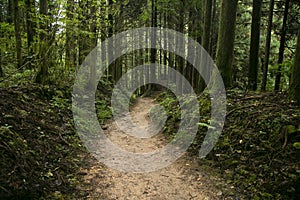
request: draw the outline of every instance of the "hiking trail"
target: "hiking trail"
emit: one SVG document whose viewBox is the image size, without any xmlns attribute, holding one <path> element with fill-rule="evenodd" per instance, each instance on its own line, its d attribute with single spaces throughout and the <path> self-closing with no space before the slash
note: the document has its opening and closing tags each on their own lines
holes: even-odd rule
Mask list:
<svg viewBox="0 0 300 200">
<path fill-rule="evenodd" d="M 222 199 L 222 192 L 216 188 L 216 183 L 221 180 L 207 173 L 207 169 L 199 165 L 198 157 L 191 156 L 186 153 L 171 165 L 167 167 L 157 171 L 146 173 L 136 173 L 120 172 L 103 165 L 95 160 L 90 168 L 82 170 L 85 172 L 84 181 L 90 185 L 88 199 L 118 200 L 116 199 L 137 200 L 186 200 L 193 199 L 197 200 L 216 199 Z M 113 143 L 126 150 L 132 152 L 150 152 L 163 147 L 167 142 L 163 134 L 160 133 L 150 138 L 138 138 L 128 135 L 120 130 L 115 121 L 108 121 L 104 127 L 106 135 Z M 149 110 L 157 104 L 153 98 L 137 98 L 135 104 L 131 109 L 132 120 L 142 127 L 146 127 L 150 123 Z"/>
</svg>

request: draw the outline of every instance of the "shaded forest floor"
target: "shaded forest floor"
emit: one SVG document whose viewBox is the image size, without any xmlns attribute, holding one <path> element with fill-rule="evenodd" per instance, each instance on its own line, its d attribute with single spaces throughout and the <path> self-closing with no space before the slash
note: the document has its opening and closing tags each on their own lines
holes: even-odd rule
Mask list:
<svg viewBox="0 0 300 200">
<path fill-rule="evenodd" d="M 289 101 L 285 93 L 245 93 L 241 91 L 232 90 L 227 92 L 227 115 L 223 131 L 214 150 L 203 160 L 199 160 L 203 164 L 207 164 L 213 168 L 218 170 L 228 184 L 232 184 L 236 187 L 234 193 L 227 193 L 230 196 L 236 196 L 235 193 L 243 194 L 246 199 L 300 199 L 300 107 Z M 209 124 L 210 116 L 210 97 L 205 91 L 199 98 L 201 122 L 205 126 L 200 126 L 194 144 L 190 147 L 189 151 L 196 156 L 207 130 L 205 124 Z M 158 98 L 162 105 L 170 105 L 166 108 L 173 113 L 168 121 L 166 133 L 171 138 L 178 122 L 178 109 L 174 109 L 177 103 L 173 95 L 169 93 L 163 93 Z"/>
<path fill-rule="evenodd" d="M 300 152 L 297 145 L 300 140 L 300 109 L 287 100 L 286 95 L 281 93 L 275 95 L 271 93 L 261 94 L 252 93 L 246 95 L 238 91 L 232 91 L 228 93 L 228 113 L 223 133 L 216 147 L 205 160 L 199 160 L 192 155 L 197 152 L 206 131 L 205 127 L 199 127 L 199 135 L 188 153 L 171 166 L 153 174 L 126 174 L 108 169 L 96 162 L 84 148 L 75 132 L 70 107 L 70 94 L 63 88 L 31 86 L 0 89 L 0 199 L 96 199 L 100 197 L 104 199 L 117 199 L 112 195 L 121 193 L 131 199 L 133 194 L 144 195 L 146 199 L 167 199 L 173 196 L 167 196 L 169 190 L 170 194 L 182 196 L 182 199 L 201 199 L 205 197 L 215 199 L 241 199 L 246 198 L 255 199 L 298 199 L 300 192 Z M 170 94 L 162 93 L 157 99 L 168 111 L 177 112 L 174 108 L 176 102 Z M 202 95 L 199 99 L 204 124 L 208 122 L 210 105 L 208 95 Z M 172 131 L 176 130 L 177 123 L 176 114 L 168 118 L 164 134 L 167 140 L 172 137 Z M 114 125 L 106 121 L 107 130 L 114 130 Z M 102 96 L 98 103 L 107 104 L 107 100 Z M 130 192 L 126 191 L 126 186 L 137 189 Z M 165 139 L 161 137 L 159 141 L 163 144 Z M 144 102 L 138 102 L 136 109 Z M 153 181 L 152 177 L 156 177 L 157 181 Z M 107 114 L 102 118 L 109 118 Z"/>
</svg>

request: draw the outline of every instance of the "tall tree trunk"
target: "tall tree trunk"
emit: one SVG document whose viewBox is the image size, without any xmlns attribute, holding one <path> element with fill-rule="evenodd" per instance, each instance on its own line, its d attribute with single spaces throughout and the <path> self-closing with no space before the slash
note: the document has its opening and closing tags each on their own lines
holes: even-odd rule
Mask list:
<svg viewBox="0 0 300 200">
<path fill-rule="evenodd" d="M 164 54 L 163 57 L 163 65 L 167 66 L 168 55 L 168 51 L 164 51 L 163 54 Z M 168 27 L 167 20 L 167 13 L 164 13 L 163 20 L 164 18 L 163 22 L 164 20 L 164 26 L 162 27 L 166 28 Z M 165 48 L 166 47 L 168 43 L 168 40 L 167 35 L 168 34 L 164 33 L 164 41 L 163 39 L 164 43 Z M 165 67 L 164 70 L 164 79 L 168 78 L 167 77 L 167 67 Z"/>
<path fill-rule="evenodd" d="M 204 49 L 208 52 L 210 51 L 209 46 L 210 48 L 211 29 L 212 11 L 212 0 L 205 0 L 205 8 L 204 25 L 204 31 L 202 41 L 202 45 Z"/>
<path fill-rule="evenodd" d="M 210 48 L 210 52 L 209 52 L 211 57 L 214 59 L 215 58 L 217 42 L 217 27 L 218 27 L 217 25 L 218 23 L 216 15 L 217 17 L 217 1 L 215 0 L 213 0 L 212 11 L 212 16 L 211 29 L 211 33 Z"/>
<path fill-rule="evenodd" d="M 26 26 L 27 32 L 27 46 L 28 56 L 31 57 L 34 55 L 33 50 L 31 46 L 34 40 L 35 31 L 34 30 L 34 23 L 33 16 L 35 8 L 35 1 L 33 0 L 27 0 L 25 1 L 26 7 L 26 20 L 27 28 Z M 31 68 L 31 64 L 29 61 L 28 68 Z"/>
<path fill-rule="evenodd" d="M 184 71 L 184 64 L 185 64 L 184 60 L 181 56 L 177 55 L 176 56 L 176 69 L 179 73 L 177 75 L 176 80 L 177 92 L 182 93 L 183 90 L 182 85 L 183 87 L 182 83 L 183 79 L 182 79 Z M 185 9 L 185 2 L 186 1 L 182 0 L 180 2 L 180 15 L 179 22 L 177 25 L 177 31 L 181 32 L 179 33 L 184 33 L 184 27 Z M 178 46 L 175 48 L 185 49 L 184 42 L 178 37 L 176 37 L 176 44 L 174 45 Z"/>
<path fill-rule="evenodd" d="M 97 35 L 97 22 L 96 17 L 97 7 L 97 0 L 91 0 L 90 11 L 90 15 L 91 21 L 90 19 L 89 29 L 91 34 L 90 39 L 90 44 L 89 48 L 91 52 L 97 45 L 98 36 Z M 95 59 L 90 62 L 92 62 L 90 66 L 90 78 L 89 82 L 90 82 L 89 86 L 91 87 L 92 91 L 96 91 L 95 90 L 97 86 L 96 75 L 96 60 L 98 59 Z M 96 50 L 96 57 L 98 52 Z"/>
<path fill-rule="evenodd" d="M 188 30 L 188 34 L 191 39 L 194 33 L 196 28 L 195 27 L 195 16 L 196 12 L 195 11 L 195 7 L 191 6 L 189 8 L 189 13 L 188 17 L 189 19 Z M 187 75 L 186 77 L 189 81 L 192 87 L 196 87 L 194 79 L 194 74 L 196 69 L 194 67 L 190 62 L 186 61 Z M 194 51 L 193 50 L 195 49 L 192 49 L 191 45 L 188 45 L 188 51 L 187 53 L 188 57 L 195 57 Z"/>
<path fill-rule="evenodd" d="M 197 35 L 196 40 L 199 44 L 202 44 L 202 35 L 204 35 L 204 31 L 202 25 L 204 20 L 204 16 L 202 10 L 203 12 L 203 6 L 205 1 L 203 0 L 199 1 L 196 1 L 197 19 L 197 30 L 198 30 L 200 34 Z M 205 84 L 204 80 L 200 74 L 195 68 L 193 74 L 194 79 L 194 83 L 196 90 L 197 93 L 199 94 L 204 90 L 206 85 Z M 199 62 L 202 62 L 201 58 L 200 59 L 201 61 Z M 201 66 L 201 63 L 200 64 Z"/>
<path fill-rule="evenodd" d="M 112 37 L 114 33 L 113 34 L 114 28 L 114 19 L 113 15 L 111 11 L 113 9 L 111 9 L 113 4 L 113 0 L 108 0 L 107 3 L 107 11 L 106 9 L 108 19 L 107 28 L 107 30 L 108 38 Z M 108 72 L 109 77 L 108 79 L 112 82 L 116 82 L 118 79 L 116 74 L 118 74 L 118 69 L 115 67 L 117 67 L 116 62 L 114 62 L 110 64 Z M 114 51 L 112 50 L 107 49 L 107 58 L 109 59 L 113 57 L 114 57 Z M 122 12 L 122 10 L 119 11 Z M 121 6 L 122 8 L 122 3 Z M 107 48 L 109 48 L 108 46 Z"/>
<path fill-rule="evenodd" d="M 14 21 L 15 33 L 16 45 L 17 63 L 17 68 L 20 69 L 22 65 L 23 61 L 22 60 L 22 42 L 20 26 L 20 20 L 19 9 L 18 0 L 13 0 Z"/>
<path fill-rule="evenodd" d="M 152 15 L 151 26 L 157 28 L 157 15 L 156 0 L 152 0 Z M 156 48 L 151 48 L 150 53 L 150 61 L 152 64 L 156 63 L 156 55 L 157 51 Z M 155 81 L 156 79 L 156 71 L 154 67 L 152 67 L 150 71 L 150 79 L 151 81 Z M 156 37 L 157 39 L 156 31 L 152 32 L 154 33 L 150 33 L 151 35 L 152 41 L 151 39 L 152 44 L 150 45 L 155 46 L 156 44 Z M 151 89 L 155 89 L 155 86 L 153 84 L 149 84 L 149 85 Z"/>
<path fill-rule="evenodd" d="M 89 6 L 90 0 L 79 0 L 79 5 L 81 12 L 79 12 L 79 36 L 78 40 L 79 58 L 79 64 L 81 65 L 86 57 L 90 51 L 90 47 L 89 49 L 90 44 L 89 33 L 90 35 L 89 20 L 90 19 L 89 12 Z"/>
<path fill-rule="evenodd" d="M 161 49 L 159 49 L 159 64 L 162 66 L 162 69 L 160 69 L 158 73 L 158 77 L 160 77 L 161 79 L 162 72 L 164 69 L 165 68 L 161 65 L 163 64 L 163 50 Z M 159 27 L 161 30 L 162 24 L 162 13 L 159 13 L 159 17 L 158 15 L 159 21 Z M 162 46 L 163 42 L 162 36 L 162 32 L 160 32 L 159 37 L 160 38 L 159 41 L 159 45 Z"/>
<path fill-rule="evenodd" d="M 205 7 L 204 12 L 204 27 L 203 31 L 202 42 L 201 43 L 203 47 L 208 53 L 209 55 L 210 49 L 211 36 L 211 31 L 212 13 L 212 9 L 213 1 L 211 0 L 204 0 L 203 2 Z M 206 66 L 208 59 L 206 56 L 206 53 L 202 52 L 201 58 L 200 60 L 201 64 L 200 65 L 201 67 L 201 77 L 200 77 L 199 77 L 197 89 L 197 93 L 202 93 L 206 86 L 204 79 L 202 77 L 202 76 L 207 76 L 207 74 L 202 74 L 207 70 L 202 70 L 206 68 Z"/>
<path fill-rule="evenodd" d="M 47 17 L 48 13 L 48 0 L 40 0 L 39 3 L 40 1 L 39 10 L 40 14 L 43 19 L 40 22 L 40 29 L 44 30 L 42 31 L 41 32 L 39 36 L 41 42 L 42 41 L 45 39 L 47 39 L 47 34 L 43 32 L 45 31 L 47 32 L 48 27 L 48 23 L 46 19 L 45 18 Z"/>
<path fill-rule="evenodd" d="M 74 25 L 75 27 L 74 18 L 74 4 L 75 4 L 74 0 L 68 0 L 67 3 L 67 13 L 66 32 L 66 60 L 65 65 L 67 66 L 65 67 L 68 72 L 72 69 L 73 69 L 77 66 L 76 59 L 76 41 L 75 32 L 73 29 Z"/>
<path fill-rule="evenodd" d="M 251 27 L 251 34 L 250 53 L 249 67 L 248 84 L 248 88 L 253 91 L 257 91 L 257 86 L 258 66 L 259 44 L 260 42 L 260 28 L 261 12 L 262 0 L 253 0 L 252 22 Z"/>
<path fill-rule="evenodd" d="M 40 63 L 39 69 L 37 73 L 36 79 L 36 83 L 46 84 L 48 81 L 48 59 L 46 53 L 47 53 L 48 43 L 48 39 L 47 35 L 48 31 L 48 20 L 46 19 L 48 14 L 48 0 L 40 0 L 39 10 L 40 12 L 40 17 L 43 19 L 39 21 L 40 25 L 40 29 L 43 31 L 40 31 L 39 38 L 39 43 L 40 49 L 39 56 L 41 60 L 41 65 Z"/>
<path fill-rule="evenodd" d="M 226 88 L 230 88 L 232 85 L 232 68 L 233 58 L 234 44 L 235 34 L 236 18 L 237 4 L 237 0 L 222 0 L 221 12 L 219 28 L 219 34 L 218 40 L 216 60 L 216 64 L 218 67 L 220 71 Z"/>
<path fill-rule="evenodd" d="M 116 59 L 116 61 L 112 66 L 115 71 L 115 81 L 117 81 L 122 77 L 123 71 L 123 59 L 124 58 L 120 57 Z M 116 17 L 115 23 L 115 26 L 113 26 L 112 33 L 115 31 L 116 33 L 117 31 L 118 30 L 122 30 L 123 27 L 125 22 L 124 18 L 120 17 Z M 123 16 L 123 4 L 121 4 L 120 11 L 120 12 L 119 16 Z M 112 44 L 114 45 L 114 49 L 111 51 L 113 56 L 115 53 L 114 51 L 116 44 Z M 127 42 L 125 41 L 121 41 L 121 43 L 123 42 Z M 113 24 L 113 21 L 112 22 Z"/>
<path fill-rule="evenodd" d="M 299 25 L 298 34 L 297 44 L 295 58 L 293 68 L 292 68 L 290 88 L 290 95 L 291 99 L 295 100 L 300 106 L 300 27 Z"/>
<path fill-rule="evenodd" d="M 290 0 L 286 0 L 285 3 L 284 15 L 282 27 L 281 31 L 280 46 L 279 50 L 278 65 L 278 70 L 276 75 L 274 91 L 279 91 L 280 87 L 281 78 L 282 72 L 281 74 L 283 60 L 284 58 L 284 52 L 286 37 L 287 21 L 289 8 L 289 4 Z"/>
<path fill-rule="evenodd" d="M 267 80 L 268 72 L 269 59 L 270 53 L 271 35 L 273 20 L 274 1 L 275 0 L 270 0 L 269 10 L 268 23 L 267 34 L 265 48 L 265 54 L 263 70 L 262 84 L 261 89 L 262 91 L 266 91 Z"/>
</svg>

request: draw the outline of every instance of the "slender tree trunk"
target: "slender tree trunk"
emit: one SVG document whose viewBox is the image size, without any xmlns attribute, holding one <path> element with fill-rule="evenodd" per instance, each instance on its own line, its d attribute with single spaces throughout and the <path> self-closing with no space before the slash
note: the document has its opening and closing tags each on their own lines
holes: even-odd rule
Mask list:
<svg viewBox="0 0 300 200">
<path fill-rule="evenodd" d="M 19 9 L 18 0 L 13 0 L 14 19 L 15 35 L 16 41 L 16 45 L 17 63 L 17 68 L 20 69 L 22 65 L 23 61 L 22 60 L 22 40 L 21 36 L 20 21 Z"/>
<path fill-rule="evenodd" d="M 66 32 L 66 69 L 68 73 L 71 69 L 75 69 L 76 65 L 77 67 L 76 60 L 76 41 L 75 32 L 73 29 L 73 28 L 76 24 L 73 22 L 75 21 L 74 18 L 74 4 L 75 4 L 74 0 L 68 0 L 67 3 L 67 13 Z"/>
<path fill-rule="evenodd" d="M 110 16 L 112 17 L 110 21 L 111 27 L 113 29 L 109 30 L 111 31 L 111 35 L 112 37 L 113 33 L 118 33 L 118 31 L 124 31 L 124 24 L 126 23 L 126 19 L 124 19 L 124 5 L 125 4 L 121 3 L 120 8 L 120 12 L 118 15 L 114 15 Z M 125 58 L 121 57 L 119 58 L 117 58 L 115 63 L 113 63 L 111 67 L 113 67 L 114 73 L 116 78 L 115 81 L 117 81 L 121 78 L 123 74 L 126 70 Z M 113 55 L 115 54 L 115 50 L 118 46 L 120 44 L 113 43 L 114 47 L 112 51 L 110 51 L 112 54 Z M 126 40 L 122 40 L 120 45 L 124 45 L 122 43 L 126 42 Z M 112 4 L 115 1 L 111 1 Z"/>
<path fill-rule="evenodd" d="M 145 87 L 144 85 L 145 81 L 145 73 L 147 72 L 142 71 L 142 72 L 139 77 L 140 77 L 140 82 L 144 84 L 143 85 L 140 89 L 139 94 L 143 94 L 144 93 L 146 88 Z M 144 60 L 143 58 L 144 54 L 144 50 L 143 49 L 139 49 L 138 52 L 139 55 L 138 56 L 139 60 L 138 65 L 142 65 L 144 64 Z M 140 43 L 140 44 L 144 42 L 143 40 L 143 38 L 144 40 L 143 35 L 139 34 L 138 42 Z"/>
<path fill-rule="evenodd" d="M 217 17 L 217 4 L 216 0 L 213 0 L 212 11 L 212 16 L 211 35 L 210 48 L 210 52 L 209 52 L 211 57 L 214 59 L 215 58 L 217 42 L 217 27 L 218 27 L 217 25 L 218 23 L 216 15 Z"/>
<path fill-rule="evenodd" d="M 194 7 L 192 6 L 190 6 L 189 11 L 189 18 L 188 31 L 189 37 L 192 37 L 195 30 L 195 17 L 194 19 L 195 14 Z M 194 78 L 193 74 L 195 73 L 194 70 L 196 70 L 192 64 L 187 61 L 186 63 L 187 73 L 187 81 L 188 79 L 192 87 L 195 87 L 194 82 Z M 195 55 L 191 53 L 194 53 L 194 51 L 195 50 L 191 49 L 191 45 L 188 45 L 188 51 L 187 56 L 190 57 L 195 57 Z"/>
<path fill-rule="evenodd" d="M 28 55 L 31 57 L 33 54 L 33 50 L 31 46 L 34 40 L 35 30 L 34 32 L 34 27 L 33 16 L 35 8 L 35 1 L 33 0 L 27 0 L 25 1 L 26 5 L 26 13 L 27 35 L 27 47 Z M 31 68 L 31 66 L 29 62 L 29 67 L 27 68 Z"/>
<path fill-rule="evenodd" d="M 182 93 L 182 76 L 184 72 L 184 64 L 185 64 L 184 60 L 181 56 L 177 55 L 176 56 L 176 70 L 179 72 L 177 78 L 176 76 L 176 80 L 177 92 Z M 185 4 L 184 0 L 181 0 L 180 3 L 181 3 L 180 10 L 181 16 L 180 14 L 179 22 L 177 25 L 177 31 L 184 33 L 184 27 L 185 9 Z M 180 38 L 176 37 L 176 44 L 174 45 L 178 46 L 175 48 L 185 49 L 184 42 L 185 41 L 181 41 Z M 181 73 L 182 75 L 180 75 Z"/>
<path fill-rule="evenodd" d="M 202 44 L 202 35 L 204 35 L 204 31 L 201 24 L 204 18 L 202 13 L 203 9 L 202 7 L 203 7 L 205 1 L 204 0 L 197 2 L 196 0 L 197 18 L 197 30 L 198 30 L 200 34 L 198 34 L 196 39 L 199 44 Z M 194 84 L 196 88 L 196 91 L 199 95 L 205 88 L 205 83 L 200 73 L 195 69 L 194 70 L 193 76 L 194 78 Z M 201 58 L 200 57 L 200 62 L 202 62 Z M 200 63 L 199 63 L 200 65 L 202 64 Z M 200 2 L 200 6 L 199 4 Z M 201 70 L 201 67 L 200 68 Z"/>
<path fill-rule="evenodd" d="M 91 0 L 90 11 L 90 17 L 91 19 L 89 25 L 89 30 L 91 34 L 90 39 L 89 46 L 89 50 L 92 51 L 97 45 L 98 36 L 97 35 L 97 25 L 96 27 L 97 21 L 96 17 L 97 7 L 97 0 Z M 91 87 L 92 91 L 96 91 L 95 90 L 97 86 L 96 75 L 96 60 L 98 59 L 94 59 L 91 64 L 90 69 L 90 82 L 89 86 Z M 97 51 L 95 51 L 97 58 Z"/>
<path fill-rule="evenodd" d="M 149 64 L 149 62 L 151 63 L 149 55 L 150 55 L 150 51 L 149 49 L 145 49 L 145 54 L 144 63 Z M 148 83 L 150 82 L 151 77 L 150 72 L 151 74 L 151 69 L 146 71 L 145 72 L 145 82 Z M 151 32 L 147 31 L 145 36 L 145 42 L 149 44 L 152 41 L 148 38 L 151 38 Z M 151 88 L 151 85 L 149 84 L 147 84 L 144 89 L 145 93 L 148 93 Z M 151 20 L 150 22 L 146 22 L 146 24 L 151 24 Z"/>
<path fill-rule="evenodd" d="M 270 53 L 271 35 L 273 20 L 274 1 L 275 0 L 270 0 L 269 10 L 268 23 L 267 33 L 265 49 L 265 56 L 263 70 L 262 84 L 261 89 L 262 91 L 266 91 L 267 80 L 268 72 L 269 59 Z"/>
<path fill-rule="evenodd" d="M 226 88 L 230 88 L 232 85 L 232 68 L 233 58 L 234 44 L 235 34 L 236 18 L 237 4 L 237 0 L 222 0 L 221 12 L 219 28 L 219 34 L 217 49 L 216 64 L 218 67 L 220 71 Z"/>
<path fill-rule="evenodd" d="M 90 51 L 90 40 L 89 36 L 90 32 L 89 23 L 90 16 L 89 15 L 89 5 L 90 1 L 84 0 L 79 0 L 79 6 L 81 9 L 81 11 L 78 16 L 79 20 L 79 36 L 78 40 L 79 60 L 79 64 L 81 65 L 86 57 Z"/>
<path fill-rule="evenodd" d="M 169 52 L 165 51 L 162 53 L 164 54 L 163 57 L 163 63 L 165 66 L 167 66 L 168 54 L 168 53 Z M 167 15 L 165 12 L 163 17 L 164 21 L 163 19 L 164 23 L 164 27 L 167 28 L 168 24 L 167 23 Z M 166 32 L 164 36 L 163 35 L 164 46 L 166 47 L 168 43 L 168 40 Z M 167 77 L 167 67 L 166 67 L 164 69 L 164 79 L 168 78 Z"/>
<path fill-rule="evenodd" d="M 113 0 L 108 0 L 107 3 L 107 11 L 106 9 L 108 19 L 107 28 L 108 38 L 112 37 L 114 33 L 114 18 L 112 13 L 111 10 L 113 4 Z M 108 72 L 109 74 L 109 80 L 112 82 L 114 82 L 118 80 L 119 78 L 119 76 L 115 74 L 118 74 L 118 70 L 121 70 L 116 68 L 121 66 L 116 65 L 116 62 L 114 62 L 110 64 Z M 107 49 L 107 58 L 109 59 L 113 57 L 114 56 L 114 52 L 113 49 L 109 50 L 110 49 Z M 121 9 L 120 11 L 122 12 Z M 119 27 L 118 25 L 117 27 Z M 122 7 L 122 4 L 121 5 Z"/>
<path fill-rule="evenodd" d="M 162 54 L 163 52 L 162 51 L 164 50 L 160 49 L 159 50 L 159 64 L 161 65 L 163 64 L 163 60 L 162 58 L 163 54 Z M 162 13 L 159 13 L 159 18 L 158 16 L 159 20 L 159 27 L 161 31 L 162 23 Z M 159 41 L 159 45 L 163 46 L 161 45 L 163 44 L 162 41 L 163 41 L 162 36 L 162 32 L 160 32 L 159 39 L 160 37 Z M 164 69 L 159 70 L 158 78 L 159 77 L 161 77 L 162 71 Z"/>
<path fill-rule="evenodd" d="M 204 49 L 208 52 L 210 51 L 209 46 L 210 48 L 211 29 L 212 11 L 212 0 L 205 0 L 205 9 L 204 26 L 204 31 L 202 41 L 202 45 Z"/>
<path fill-rule="evenodd" d="M 250 53 L 249 69 L 248 82 L 248 88 L 251 90 L 255 91 L 257 90 L 257 86 L 258 66 L 259 44 L 260 42 L 260 30 L 261 10 L 262 0 L 253 0 L 252 22 L 251 27 L 251 34 Z"/>
<path fill-rule="evenodd" d="M 289 4 L 290 0 L 286 0 L 285 2 L 285 6 L 283 22 L 281 32 L 280 46 L 279 50 L 278 65 L 278 70 L 276 75 L 274 91 L 279 91 L 280 87 L 281 78 L 282 72 L 281 74 L 283 60 L 284 58 L 284 53 L 286 37 L 287 21 L 289 8 Z"/>
<path fill-rule="evenodd" d="M 205 7 L 204 12 L 204 25 L 202 41 L 201 43 L 204 49 L 209 53 L 210 51 L 211 34 L 212 6 L 213 1 L 211 0 L 204 0 L 203 2 Z M 202 63 L 200 64 L 201 68 L 201 78 L 200 76 L 199 79 L 197 89 L 197 93 L 200 93 L 205 89 L 206 85 L 204 80 L 202 77 L 208 75 L 202 74 L 207 70 L 202 70 L 206 68 L 206 64 L 208 59 L 205 55 L 206 55 L 203 51 L 201 57 L 200 62 Z"/>
<path fill-rule="evenodd" d="M 39 69 L 37 73 L 36 79 L 36 83 L 46 84 L 48 81 L 48 59 L 46 54 L 48 46 L 48 39 L 47 35 L 48 31 L 48 23 L 46 17 L 47 19 L 48 11 L 48 0 L 40 0 L 39 10 L 40 14 L 40 16 L 42 19 L 40 22 L 40 29 L 42 30 L 39 35 L 39 43 L 40 49 L 39 56 L 41 60 L 41 65 L 40 63 Z"/>
<path fill-rule="evenodd" d="M 157 15 L 156 0 L 152 0 L 152 15 L 151 26 L 156 28 L 157 26 Z M 156 55 L 157 51 L 156 48 L 151 48 L 150 53 L 150 61 L 152 64 L 156 63 Z M 150 79 L 151 81 L 155 81 L 156 79 L 156 71 L 154 67 L 152 67 L 150 71 Z M 152 32 L 154 33 L 150 33 L 151 35 L 152 41 L 151 39 L 152 45 L 153 46 L 157 45 L 156 44 L 157 34 L 156 36 L 156 31 Z M 155 89 L 155 86 L 151 84 L 149 85 L 151 89 Z"/>
<path fill-rule="evenodd" d="M 297 44 L 295 57 L 294 64 L 292 70 L 291 80 L 290 87 L 290 91 L 289 91 L 291 99 L 297 101 L 297 102 L 300 106 L 300 27 L 299 25 L 298 34 Z"/>
<path fill-rule="evenodd" d="M 40 3 L 39 8 L 40 14 L 42 18 L 46 18 L 48 14 L 48 0 L 40 0 Z M 42 21 L 40 23 L 40 29 L 42 29 L 42 30 L 47 32 L 48 26 L 47 20 L 46 19 L 42 19 Z M 42 32 L 39 36 L 41 42 L 42 41 L 45 39 L 47 39 L 47 34 Z"/>
</svg>

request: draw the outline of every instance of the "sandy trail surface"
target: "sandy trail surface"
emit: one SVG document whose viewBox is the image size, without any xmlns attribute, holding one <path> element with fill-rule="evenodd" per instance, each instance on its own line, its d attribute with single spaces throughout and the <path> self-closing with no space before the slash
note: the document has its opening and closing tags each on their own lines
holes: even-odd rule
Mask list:
<svg viewBox="0 0 300 200">
<path fill-rule="evenodd" d="M 186 153 L 171 165 L 157 171 L 145 173 L 137 173 L 121 172 L 110 168 L 98 162 L 94 161 L 91 167 L 84 170 L 85 175 L 84 180 L 90 186 L 88 199 L 97 199 L 114 200 L 118 199 L 139 200 L 182 200 L 195 199 L 199 200 L 206 199 L 221 199 L 222 192 L 215 188 L 215 184 L 219 179 L 210 176 L 206 169 L 199 165 L 198 158 L 191 156 Z M 163 147 L 167 142 L 164 136 L 160 133 L 150 138 L 139 138 L 128 135 L 119 129 L 115 121 L 109 121 L 104 127 L 106 135 L 113 143 L 130 152 L 150 152 Z M 134 122 L 143 128 L 147 127 L 150 122 L 149 111 L 153 106 L 157 105 L 153 98 L 138 98 L 130 113 Z"/>
</svg>

